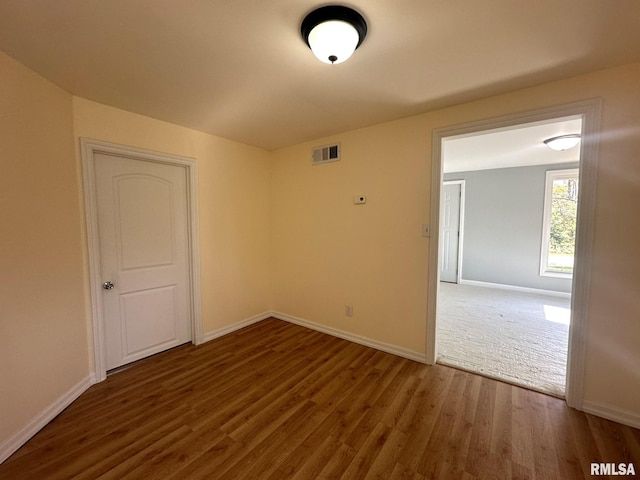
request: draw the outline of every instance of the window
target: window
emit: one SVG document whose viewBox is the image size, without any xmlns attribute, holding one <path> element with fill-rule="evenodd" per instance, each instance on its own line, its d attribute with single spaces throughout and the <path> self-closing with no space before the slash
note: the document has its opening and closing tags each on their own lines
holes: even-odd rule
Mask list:
<svg viewBox="0 0 640 480">
<path fill-rule="evenodd" d="M 540 275 L 549 276 L 571 278 L 573 273 L 577 212 L 578 184 L 578 169 L 546 171 L 546 178 L 544 204 L 543 236 L 542 241 Z"/>
</svg>

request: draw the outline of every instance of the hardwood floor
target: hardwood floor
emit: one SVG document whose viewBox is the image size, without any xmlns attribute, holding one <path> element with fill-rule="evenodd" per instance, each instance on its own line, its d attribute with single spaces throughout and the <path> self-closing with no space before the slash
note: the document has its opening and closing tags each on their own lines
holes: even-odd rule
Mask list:
<svg viewBox="0 0 640 480">
<path fill-rule="evenodd" d="M 637 472 L 640 468 L 640 431 L 570 409 L 561 400 L 443 366 L 427 366 L 274 319 L 270 319 L 201 346 L 186 345 L 142 361 L 92 387 L 1 466 L 0 479 L 231 479 L 235 478 L 276 479 L 352 479 L 363 478 L 398 479 L 479 479 L 502 478 L 543 479 L 581 479 L 590 476 L 590 462 L 633 462 Z"/>
</svg>

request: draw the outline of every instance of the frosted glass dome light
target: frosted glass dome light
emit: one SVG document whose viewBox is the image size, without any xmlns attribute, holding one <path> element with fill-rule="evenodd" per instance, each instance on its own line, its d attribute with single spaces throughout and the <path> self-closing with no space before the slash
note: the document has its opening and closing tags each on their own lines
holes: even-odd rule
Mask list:
<svg viewBox="0 0 640 480">
<path fill-rule="evenodd" d="M 322 62 L 333 64 L 341 63 L 348 59 L 353 53 L 358 45 L 359 37 L 357 30 L 350 24 L 346 22 L 337 20 L 332 20 L 320 24 L 313 28 L 309 34 L 308 41 L 311 49 L 315 56 Z"/>
<path fill-rule="evenodd" d="M 554 150 L 559 151 L 567 150 L 574 147 L 579 143 L 581 138 L 579 134 L 571 134 L 567 135 L 563 135 L 547 139 L 544 142 L 548 147 Z"/>
<path fill-rule="evenodd" d="M 367 30 L 367 26 L 363 17 L 357 12 L 347 7 L 332 5 L 317 9 L 308 14 L 304 19 L 301 26 L 301 32 L 305 41 L 317 58 L 321 61 L 328 64 L 336 64 L 341 63 L 348 59 L 364 40 Z"/>
</svg>

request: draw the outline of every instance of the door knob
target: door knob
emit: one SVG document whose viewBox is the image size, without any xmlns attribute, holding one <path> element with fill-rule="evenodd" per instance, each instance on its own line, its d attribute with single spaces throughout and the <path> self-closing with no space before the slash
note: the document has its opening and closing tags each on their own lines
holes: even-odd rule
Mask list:
<svg viewBox="0 0 640 480">
<path fill-rule="evenodd" d="M 108 281 L 107 281 L 102 284 L 102 288 L 106 290 L 110 290 L 114 288 L 114 284 L 112 282 Z"/>
</svg>

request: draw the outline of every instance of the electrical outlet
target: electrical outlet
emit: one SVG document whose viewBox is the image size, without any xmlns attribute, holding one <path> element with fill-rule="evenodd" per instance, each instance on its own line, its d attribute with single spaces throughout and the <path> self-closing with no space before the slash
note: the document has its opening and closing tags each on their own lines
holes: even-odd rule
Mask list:
<svg viewBox="0 0 640 480">
<path fill-rule="evenodd" d="M 353 197 L 353 203 L 356 204 L 365 204 L 366 202 L 366 196 L 362 195 L 358 195 Z"/>
<path fill-rule="evenodd" d="M 346 304 L 345 307 L 345 315 L 349 317 L 352 317 L 353 315 L 353 306 L 349 304 Z"/>
</svg>

